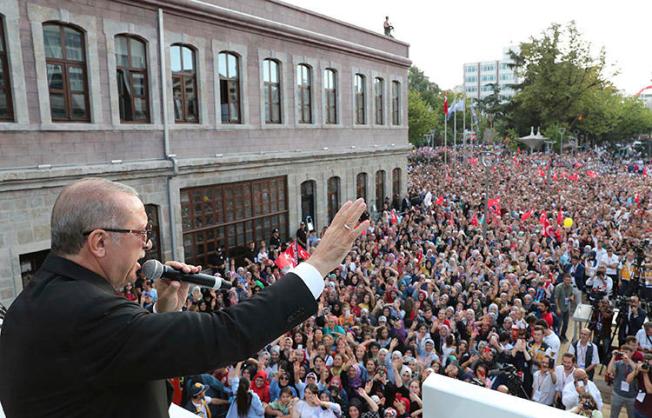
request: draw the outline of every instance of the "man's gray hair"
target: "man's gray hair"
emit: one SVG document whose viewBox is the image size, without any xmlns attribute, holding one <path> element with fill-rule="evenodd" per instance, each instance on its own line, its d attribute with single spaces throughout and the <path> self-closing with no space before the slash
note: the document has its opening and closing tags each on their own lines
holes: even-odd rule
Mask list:
<svg viewBox="0 0 652 418">
<path fill-rule="evenodd" d="M 73 255 L 79 253 L 86 239 L 83 233 L 100 227 L 111 228 L 124 228 L 122 224 L 126 219 L 116 195 L 121 194 L 126 194 L 138 197 L 136 190 L 129 186 L 101 178 L 87 178 L 75 182 L 65 187 L 56 200 L 53 208 L 51 220 L 51 249 L 54 254 L 61 255 Z"/>
</svg>

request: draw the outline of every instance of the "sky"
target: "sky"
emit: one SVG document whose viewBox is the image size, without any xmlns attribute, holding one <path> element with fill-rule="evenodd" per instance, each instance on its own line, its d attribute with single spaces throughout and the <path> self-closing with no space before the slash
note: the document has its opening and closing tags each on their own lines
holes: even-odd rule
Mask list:
<svg viewBox="0 0 652 418">
<path fill-rule="evenodd" d="M 463 63 L 501 59 L 503 48 L 526 41 L 532 36 L 537 36 L 553 22 L 563 24 L 573 20 L 586 41 L 590 42 L 596 57 L 601 47 L 605 47 L 607 60 L 620 74 L 609 79 L 620 89 L 631 95 L 652 83 L 652 0 L 545 0 L 452 0 L 283 0 L 290 3 L 370 30 L 382 32 L 383 17 L 388 16 L 395 29 L 395 37 L 410 44 L 411 61 L 443 89 L 450 89 L 463 83 Z"/>
</svg>

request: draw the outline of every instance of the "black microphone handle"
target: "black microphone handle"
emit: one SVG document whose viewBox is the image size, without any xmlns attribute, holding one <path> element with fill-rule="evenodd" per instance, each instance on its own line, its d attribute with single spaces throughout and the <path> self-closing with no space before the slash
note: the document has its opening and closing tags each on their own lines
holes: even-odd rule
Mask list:
<svg viewBox="0 0 652 418">
<path fill-rule="evenodd" d="M 185 273 L 168 266 L 164 265 L 164 271 L 162 277 L 177 281 L 190 283 L 217 290 L 221 289 L 227 289 L 231 287 L 230 283 L 221 278 L 199 273 Z"/>
</svg>

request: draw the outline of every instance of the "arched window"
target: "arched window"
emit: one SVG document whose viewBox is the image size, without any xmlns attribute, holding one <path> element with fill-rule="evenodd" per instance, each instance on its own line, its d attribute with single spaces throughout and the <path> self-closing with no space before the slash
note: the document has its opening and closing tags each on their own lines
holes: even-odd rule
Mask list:
<svg viewBox="0 0 652 418">
<path fill-rule="evenodd" d="M 298 64 L 296 70 L 297 96 L 297 103 L 299 114 L 299 123 L 312 123 L 312 110 L 311 106 L 312 94 L 312 70 L 308 65 L 302 64 Z"/>
<path fill-rule="evenodd" d="M 90 110 L 88 90 L 84 35 L 82 31 L 73 27 L 57 23 L 44 23 L 43 29 L 44 44 L 51 113 L 52 121 L 72 121 L 86 122 L 90 121 Z"/>
<path fill-rule="evenodd" d="M 194 49 L 187 45 L 173 44 L 170 51 L 175 119 L 176 123 L 199 123 L 199 112 L 197 96 L 196 59 Z"/>
<path fill-rule="evenodd" d="M 356 124 L 366 124 L 366 117 L 365 113 L 366 103 L 365 104 L 366 99 L 365 76 L 361 74 L 355 74 L 354 81 L 355 107 L 355 118 Z"/>
<path fill-rule="evenodd" d="M 378 170 L 376 173 L 376 208 L 378 212 L 382 211 L 384 206 L 385 190 L 385 170 Z"/>
<path fill-rule="evenodd" d="M 308 216 L 312 219 L 313 227 L 315 227 L 315 211 L 316 185 L 315 181 L 309 180 L 301 183 L 301 220 L 305 221 Z"/>
<path fill-rule="evenodd" d="M 392 172 L 392 191 L 393 197 L 399 196 L 400 198 L 401 188 L 401 169 L 399 168 L 394 168 Z"/>
<path fill-rule="evenodd" d="M 224 51 L 219 53 L 218 58 L 218 67 L 220 95 L 221 117 L 222 123 L 231 123 L 235 124 L 242 123 L 240 105 L 241 101 L 240 92 L 240 78 L 239 57 L 233 53 Z"/>
<path fill-rule="evenodd" d="M 328 179 L 327 189 L 328 209 L 328 223 L 330 224 L 334 218 L 340 206 L 340 178 L 335 176 Z"/>
<path fill-rule="evenodd" d="M 146 46 L 145 42 L 135 37 L 128 35 L 117 35 L 115 38 L 117 82 L 118 86 L 119 102 L 119 110 L 121 122 L 149 122 L 148 76 L 147 71 Z"/>
<path fill-rule="evenodd" d="M 8 53 L 4 28 L 4 17 L 0 14 L 0 121 L 14 121 L 13 108 L 8 61 Z"/>
<path fill-rule="evenodd" d="M 397 81 L 393 81 L 392 84 L 392 124 L 398 126 L 396 125 L 400 125 L 400 83 Z"/>
<path fill-rule="evenodd" d="M 367 200 L 367 174 L 365 173 L 359 173 L 356 177 L 356 198 L 363 198 L 366 202 Z"/>
<path fill-rule="evenodd" d="M 264 89 L 263 93 L 265 106 L 265 123 L 281 124 L 281 96 L 280 73 L 280 66 L 277 60 L 270 59 L 265 59 L 263 62 L 263 75 Z"/>
<path fill-rule="evenodd" d="M 146 204 L 145 209 L 148 219 L 148 226 L 151 230 L 151 238 L 152 245 L 150 249 L 146 251 L 145 259 L 152 259 L 161 260 L 162 258 L 160 239 L 159 209 L 159 206 L 154 204 Z"/>
<path fill-rule="evenodd" d="M 337 72 L 333 69 L 327 68 L 324 72 L 324 87 L 326 122 L 328 124 L 337 124 Z"/>
<path fill-rule="evenodd" d="M 374 80 L 374 91 L 375 113 L 375 123 L 378 125 L 384 125 L 384 79 L 377 77 Z"/>
</svg>

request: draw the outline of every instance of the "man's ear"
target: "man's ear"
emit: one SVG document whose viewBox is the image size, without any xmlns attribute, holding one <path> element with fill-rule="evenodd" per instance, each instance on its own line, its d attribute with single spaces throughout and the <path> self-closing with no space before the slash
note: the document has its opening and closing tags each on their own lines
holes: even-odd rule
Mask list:
<svg viewBox="0 0 652 418">
<path fill-rule="evenodd" d="M 104 257 L 106 254 L 106 243 L 109 238 L 107 233 L 101 230 L 94 230 L 88 237 L 87 242 L 87 246 L 90 253 L 97 257 Z"/>
</svg>

